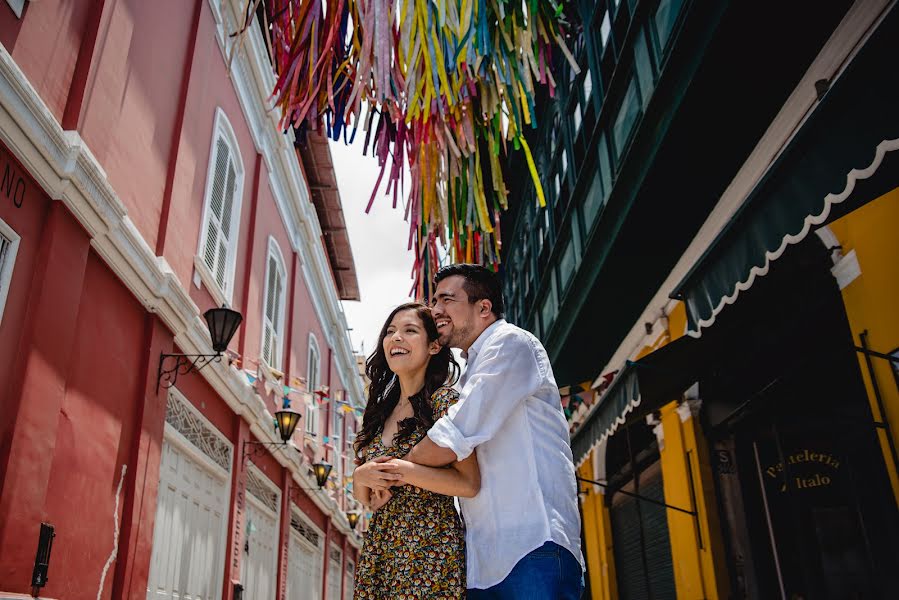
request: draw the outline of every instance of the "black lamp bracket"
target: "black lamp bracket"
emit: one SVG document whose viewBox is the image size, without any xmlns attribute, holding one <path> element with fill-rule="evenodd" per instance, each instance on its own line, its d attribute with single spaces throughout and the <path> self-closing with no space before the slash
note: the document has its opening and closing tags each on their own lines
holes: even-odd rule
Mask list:
<svg viewBox="0 0 899 600">
<path fill-rule="evenodd" d="M 251 440 L 243 441 L 242 458 L 244 461 L 250 456 L 262 455 L 265 451 L 266 447 L 282 448 L 287 446 L 287 442 L 263 442 Z M 248 446 L 252 447 L 248 451 Z"/>
<path fill-rule="evenodd" d="M 198 371 L 213 362 L 220 362 L 223 355 L 222 353 L 214 354 L 169 354 L 163 353 L 160 357 L 158 372 L 157 387 L 157 394 L 161 386 L 166 389 L 175 385 L 178 375 Z M 170 359 L 174 359 L 174 364 Z"/>
<path fill-rule="evenodd" d="M 325 488 L 316 486 L 314 487 L 304 487 L 292 486 L 291 491 L 290 498 L 296 502 L 299 498 L 293 493 L 296 491 L 314 491 L 318 492 L 325 491 Z"/>
</svg>

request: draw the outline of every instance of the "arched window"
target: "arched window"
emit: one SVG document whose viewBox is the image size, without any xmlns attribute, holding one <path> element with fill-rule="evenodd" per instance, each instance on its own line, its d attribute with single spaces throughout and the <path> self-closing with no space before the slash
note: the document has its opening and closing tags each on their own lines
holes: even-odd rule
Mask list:
<svg viewBox="0 0 899 600">
<path fill-rule="evenodd" d="M 266 262 L 265 293 L 263 305 L 261 354 L 263 359 L 273 368 L 278 370 L 282 369 L 283 340 L 284 336 L 284 318 L 287 281 L 286 270 L 283 257 L 276 241 L 270 236 L 268 247 L 268 253 Z"/>
<path fill-rule="evenodd" d="M 320 352 L 318 344 L 314 334 L 310 333 L 309 336 L 307 370 L 307 390 L 313 394 L 311 405 L 307 405 L 305 418 L 306 424 L 306 432 L 310 434 L 316 435 L 318 431 L 318 409 L 317 398 L 314 393 L 320 386 Z"/>
<path fill-rule="evenodd" d="M 237 141 L 230 123 L 222 110 L 216 110 L 206 185 L 200 240 L 196 265 L 198 275 L 218 303 L 230 304 L 233 295 L 235 262 L 244 176 L 244 169 Z"/>
</svg>

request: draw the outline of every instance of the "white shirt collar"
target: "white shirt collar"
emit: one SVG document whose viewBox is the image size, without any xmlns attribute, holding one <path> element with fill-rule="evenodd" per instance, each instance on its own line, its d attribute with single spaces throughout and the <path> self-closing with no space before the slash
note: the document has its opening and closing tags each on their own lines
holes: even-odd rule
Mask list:
<svg viewBox="0 0 899 600">
<path fill-rule="evenodd" d="M 478 352 L 493 332 L 502 324 L 506 323 L 505 319 L 501 318 L 495 321 L 484 330 L 472 344 L 469 348 L 468 351 L 462 352 L 462 356 L 466 361 L 470 361 Z"/>
</svg>

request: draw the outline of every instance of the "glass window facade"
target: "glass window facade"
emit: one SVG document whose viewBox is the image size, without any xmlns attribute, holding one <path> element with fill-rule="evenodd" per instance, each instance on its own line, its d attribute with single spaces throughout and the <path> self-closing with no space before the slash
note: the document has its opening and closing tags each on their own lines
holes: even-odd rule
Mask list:
<svg viewBox="0 0 899 600">
<path fill-rule="evenodd" d="M 683 3 L 683 0 L 661 0 L 655 12 L 654 20 L 659 48 L 658 49 L 660 53 L 664 53 L 666 49 Z"/>
<path fill-rule="evenodd" d="M 542 129 L 530 145 L 547 195 L 547 208 L 539 208 L 531 187 L 521 181 L 511 194 L 524 197 L 520 212 L 506 238 L 506 291 L 516 300 L 508 299 L 509 311 L 522 326 L 550 331 L 555 314 L 578 270 L 586 244 L 592 239 L 611 195 L 618 171 L 652 98 L 678 27 L 684 0 L 658 0 L 645 6 L 646 10 L 635 10 L 638 1 L 605 0 L 589 7 L 587 1 L 580 3 L 590 24 L 569 46 L 582 71 L 578 76 L 563 59 L 556 79 L 562 86 L 555 98 L 538 107 L 536 118 Z"/>
<path fill-rule="evenodd" d="M 622 153 L 629 139 L 635 123 L 641 112 L 639 100 L 639 95 L 636 80 L 631 78 L 618 110 L 613 127 L 613 134 L 616 160 L 620 159 Z"/>
</svg>

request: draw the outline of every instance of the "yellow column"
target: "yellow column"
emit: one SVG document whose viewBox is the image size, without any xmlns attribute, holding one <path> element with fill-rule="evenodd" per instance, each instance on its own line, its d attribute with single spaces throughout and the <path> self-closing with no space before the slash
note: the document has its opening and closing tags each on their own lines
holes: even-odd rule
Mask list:
<svg viewBox="0 0 899 600">
<path fill-rule="evenodd" d="M 895 309 L 899 296 L 899 266 L 894 258 L 899 254 L 899 237 L 895 234 L 899 222 L 899 189 L 895 189 L 832 223 L 829 228 L 837 238 L 844 258 L 833 268 L 840 286 L 854 344 L 860 346 L 859 334 L 867 330 L 869 349 L 883 353 L 890 353 L 899 347 L 899 312 Z M 899 445 L 899 389 L 889 361 L 879 358 L 871 358 L 871 363 L 884 408 L 883 415 L 878 405 L 869 368 L 863 355 L 859 354 L 859 364 L 869 400 L 873 417 L 877 421 L 889 423 L 894 444 Z M 879 428 L 877 432 L 895 497 L 899 501 L 899 481 L 887 431 Z"/>
<path fill-rule="evenodd" d="M 617 588 L 616 584 L 609 513 L 602 494 L 598 493 L 597 486 L 581 483 L 580 488 L 587 491 L 582 497 L 581 504 L 584 523 L 585 542 L 587 555 L 586 560 L 592 600 L 617 600 Z M 580 468 L 578 474 L 587 479 L 594 479 L 592 468 L 592 454 Z"/>
<path fill-rule="evenodd" d="M 723 543 L 720 536 L 720 526 L 716 508 L 711 468 L 704 439 L 690 409 L 697 406 L 689 401 L 680 406 L 674 401 L 661 409 L 660 451 L 665 499 L 666 504 L 697 512 L 697 517 L 668 508 L 667 515 L 678 600 L 715 600 L 728 597 L 729 587 Z"/>
</svg>

